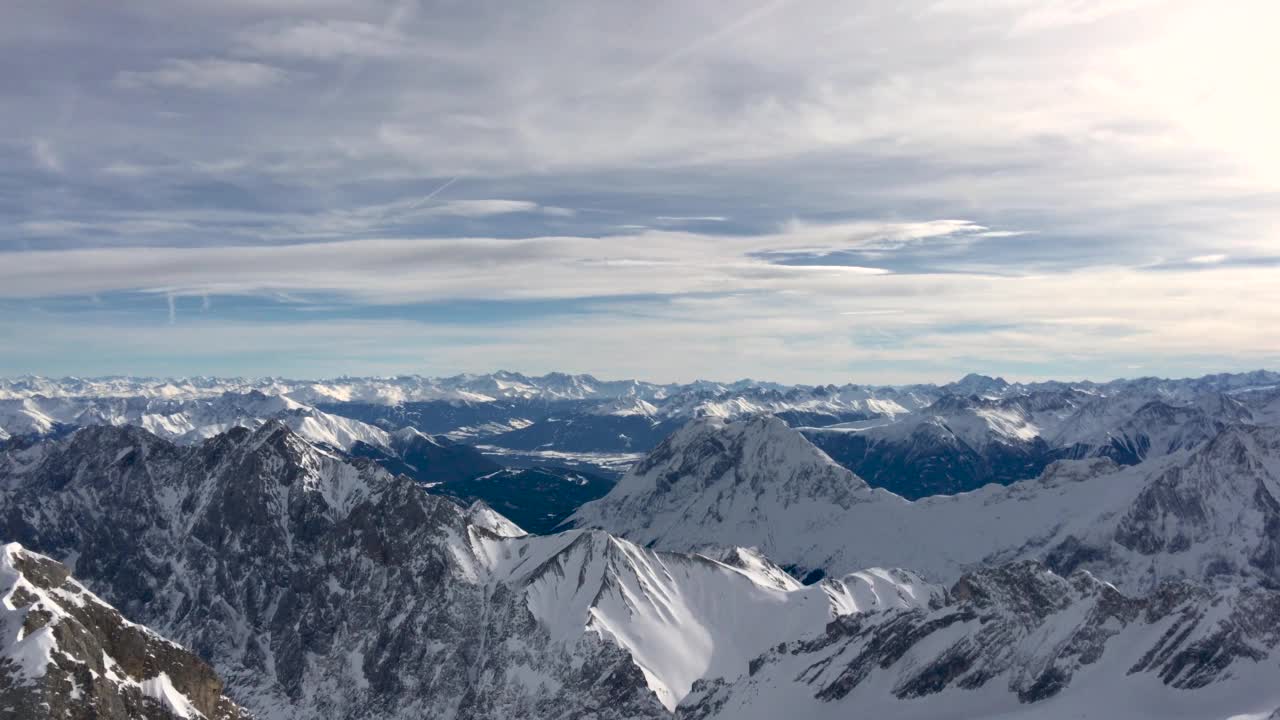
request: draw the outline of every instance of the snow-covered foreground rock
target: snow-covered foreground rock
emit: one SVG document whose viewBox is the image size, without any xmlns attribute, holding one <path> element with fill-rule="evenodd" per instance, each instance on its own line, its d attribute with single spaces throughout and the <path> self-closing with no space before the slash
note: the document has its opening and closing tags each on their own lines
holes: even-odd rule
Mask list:
<svg viewBox="0 0 1280 720">
<path fill-rule="evenodd" d="M 69 575 L 67 567 L 12 542 L 0 548 L 0 717 L 17 719 L 52 718 L 98 718 L 105 720 L 204 718 L 211 720 L 234 720 L 249 716 L 223 694 L 223 683 L 211 668 L 189 651 L 124 618 Z"/>
<path fill-rule="evenodd" d="M 939 591 L 905 571 L 872 570 L 805 587 L 747 550 L 715 560 L 701 555 L 656 553 L 600 532 L 576 531 L 545 537 L 529 536 L 486 506 L 461 507 L 403 476 L 395 478 L 370 461 L 352 463 L 303 440 L 278 421 L 251 431 L 239 427 L 193 447 L 178 446 L 135 427 L 87 427 L 62 440 L 11 449 L 0 457 L 0 533 L 66 561 L 91 587 L 136 619 L 194 648 L 226 677 L 232 697 L 263 718 L 572 717 L 629 718 L 666 717 L 698 679 L 731 678 L 746 671 L 750 659 L 782 641 L 820 633 L 836 616 L 927 605 Z"/>
<path fill-rule="evenodd" d="M 1036 480 L 911 502 L 862 482 L 777 419 L 763 417 L 731 423 L 711 419 L 696 422 L 669 438 L 603 498 L 583 506 L 571 520 L 579 527 L 599 527 L 643 545 L 676 551 L 717 547 L 753 546 L 783 565 L 835 574 L 872 566 L 908 567 L 937 582 L 952 582 L 965 570 L 979 564 L 1036 558 L 1065 573 L 1083 567 L 1127 590 L 1146 591 L 1167 577 L 1200 580 L 1243 578 L 1280 587 L 1280 428 L 1229 426 L 1205 444 L 1123 469 L 1107 458 L 1057 462 Z"/>
</svg>

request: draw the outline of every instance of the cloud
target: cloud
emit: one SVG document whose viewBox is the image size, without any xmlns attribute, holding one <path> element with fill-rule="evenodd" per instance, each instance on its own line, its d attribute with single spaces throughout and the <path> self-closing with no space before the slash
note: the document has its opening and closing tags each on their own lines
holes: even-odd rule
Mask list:
<svg viewBox="0 0 1280 720">
<path fill-rule="evenodd" d="M 37 138 L 32 141 L 31 148 L 32 157 L 39 166 L 51 172 L 62 172 L 63 168 L 61 158 L 50 141 L 44 138 Z"/>
<path fill-rule="evenodd" d="M 230 322 L 193 316 L 176 325 L 126 323 L 115 317 L 87 324 L 72 317 L 34 318 L 26 313 L 6 313 L 0 327 L 23 339 L 3 361 L 17 368 L 24 357 L 56 357 L 55 364 L 20 366 L 85 368 L 86 349 L 109 363 L 103 371 L 168 373 L 207 368 L 208 358 L 239 354 L 250 364 L 233 366 L 251 374 L 279 373 L 278 358 L 287 357 L 298 374 L 333 375 L 358 367 L 366 372 L 450 372 L 495 367 L 515 357 L 525 370 L 607 370 L 609 375 L 666 379 L 765 377 L 807 382 L 899 382 L 948 380 L 976 366 L 1020 377 L 1043 375 L 1107 377 L 1127 374 L 1128 365 L 1144 365 L 1144 372 L 1187 375 L 1213 368 L 1240 369 L 1269 365 L 1280 359 L 1280 341 L 1264 330 L 1280 320 L 1276 305 L 1258 301 L 1271 294 L 1269 273 L 1226 268 L 1190 273 L 1149 273 L 1118 268 L 1040 278 L 997 278 L 978 276 L 882 276 L 822 283 L 813 289 L 809 276 L 798 275 L 789 293 L 735 293 L 650 300 L 611 301 L 576 312 L 530 318 L 498 308 L 489 323 L 413 321 L 376 313 L 360 320 L 313 313 L 255 310 L 256 322 Z M 1238 289 L 1235 295 L 1220 292 L 1226 285 Z"/>
<path fill-rule="evenodd" d="M 0 62 L 25 69 L 2 87 L 0 160 L 0 294 L 7 303 L 59 304 L 72 294 L 140 292 L 161 332 L 186 333 L 191 319 L 167 327 L 164 295 L 235 295 L 207 316 L 270 306 L 277 292 L 317 301 L 306 314 L 325 318 L 325 343 L 347 330 L 319 307 L 407 314 L 420 302 L 599 303 L 619 295 L 661 296 L 663 303 L 610 307 L 554 334 L 591 370 L 633 367 L 649 354 L 633 340 L 617 351 L 587 346 L 587 338 L 651 337 L 681 349 L 658 360 L 674 375 L 723 364 L 751 374 L 830 376 L 855 361 L 860 372 L 911 365 L 911 373 L 941 372 L 930 356 L 972 370 L 1013 357 L 1035 372 L 1083 363 L 1096 370 L 1263 357 L 1273 345 L 1246 323 L 1271 323 L 1275 297 L 1265 284 L 1280 233 L 1280 105 L 1266 89 L 1280 83 L 1272 37 L 1280 5 L 1252 0 L 1221 7 L 1180 1 L 934 0 L 728 4 L 660 0 L 640 6 L 551 0 L 497 14 L 487 4 L 340 3 L 255 0 L 184 6 L 183 58 L 175 58 L 171 7 L 98 5 L 72 16 L 40 3 L 15 6 L 10 25 L 24 29 L 0 49 Z M 557 346 L 534 346 L 533 333 L 474 330 L 444 353 L 464 367 L 507 352 L 552 366 Z M 219 331 L 226 344 L 261 321 L 247 314 Z M 360 335 L 370 343 L 423 357 L 424 347 Z M 102 30 L 130 27 L 127 48 Z M 1206 354 L 1200 340 L 1222 336 L 1221 350 Z"/>
<path fill-rule="evenodd" d="M 372 58 L 389 58 L 423 53 L 423 46 L 417 46 L 407 37 L 393 28 L 369 22 L 331 19 L 283 23 L 272 22 L 245 29 L 237 34 L 237 52 L 247 55 L 314 60 L 332 60 L 347 57 Z"/>
<path fill-rule="evenodd" d="M 1221 263 L 1228 259 L 1227 254 L 1206 254 L 1192 257 L 1188 259 L 1188 262 L 1196 264 L 1216 264 Z"/>
<path fill-rule="evenodd" d="M 138 235 L 172 233 L 191 229 L 194 225 L 185 222 L 157 219 L 137 219 L 135 220 L 118 220 L 99 222 L 56 220 L 26 221 L 19 224 L 19 229 L 22 233 L 39 236 L 62 236 L 84 234 Z"/>
<path fill-rule="evenodd" d="M 512 213 L 537 211 L 540 207 L 535 203 L 527 201 L 494 199 L 482 200 L 454 200 L 432 207 L 425 208 L 419 211 L 426 214 L 447 215 L 466 217 L 484 217 Z"/>
<path fill-rule="evenodd" d="M 272 232 L 278 236 L 296 238 L 341 237 L 385 231 L 399 227 L 450 218 L 460 218 L 473 220 L 499 217 L 508 215 L 537 214 L 553 217 L 573 217 L 573 209 L 543 206 L 533 201 L 505 199 L 463 199 L 431 202 L 438 192 L 433 192 L 424 198 L 405 199 L 387 203 L 287 218 Z"/>
<path fill-rule="evenodd" d="M 839 340 L 844 355 L 808 361 L 820 365 L 842 356 L 893 362 L 965 357 L 1051 363 L 1070 357 L 1137 356 L 1148 353 L 1182 356 L 1210 351 L 1256 358 L 1280 351 L 1276 341 L 1262 330 L 1280 321 L 1280 307 L 1274 301 L 1274 268 L 1215 265 L 1152 272 L 1139 268 L 1097 266 L 1066 272 L 1002 275 L 967 272 L 899 274 L 868 266 L 781 266 L 758 256 L 763 248 L 812 248 L 819 227 L 793 224 L 799 233 L 743 236 L 651 231 L 632 236 L 523 238 L 382 239 L 261 247 L 95 249 L 11 254 L 0 266 L 0 297 L 22 298 L 141 292 L 173 297 L 221 295 L 268 299 L 281 294 L 342 309 L 374 305 L 386 310 L 427 302 L 607 302 L 595 326 L 628 327 L 638 341 L 674 336 L 668 325 L 727 339 L 719 357 L 730 367 L 738 367 L 727 340 L 769 344 L 771 338 L 806 348 L 815 336 Z M 880 225 L 844 223 L 836 234 L 843 239 L 916 238 L 974 228 L 961 220 Z M 665 303 L 620 304 L 616 298 L 665 296 Z M 490 326 L 470 329 L 474 336 L 496 335 Z"/>
<path fill-rule="evenodd" d="M 783 260 L 827 257 L 837 253 L 854 250 L 874 255 L 924 243 L 942 243 L 967 245 L 985 237 L 1008 237 L 1007 233 L 992 234 L 986 228 L 970 221 L 945 219 L 936 221 L 891 223 L 864 221 L 837 223 L 816 223 L 793 220 L 787 223 L 781 233 L 773 236 L 775 246 L 758 251 L 758 255 Z"/>
<path fill-rule="evenodd" d="M 810 235 L 712 236 L 693 233 L 652 231 L 633 236 L 500 238 L 376 239 L 271 246 L 106 248 L 11 253 L 0 269 L 0 297 L 32 297 L 124 291 L 161 291 L 183 294 L 266 294 L 274 292 L 332 292 L 361 302 L 392 303 L 455 297 L 482 298 L 559 298 L 773 289 L 887 272 L 879 268 L 855 267 L 791 268 L 757 257 L 762 250 L 811 244 Z M 438 211 L 468 214 L 533 210 L 538 206 L 487 201 L 476 204 L 444 204 Z M 367 226 L 380 216 L 373 211 L 321 221 L 312 230 L 332 232 L 337 227 Z M 929 224 L 902 229 L 885 225 L 882 234 L 919 234 Z M 869 223 L 861 230 L 875 235 Z"/>
<path fill-rule="evenodd" d="M 263 88 L 283 82 L 288 74 L 280 68 L 260 63 L 216 58 L 196 59 L 168 59 L 157 69 L 138 71 L 121 71 L 115 75 L 116 86 L 129 89 L 154 88 L 174 88 L 198 90 L 247 90 Z"/>
<path fill-rule="evenodd" d="M 138 212 L 116 211 L 82 219 L 55 219 L 24 220 L 15 225 L 19 235 L 62 239 L 116 237 L 142 244 L 155 244 L 151 240 L 158 236 L 174 239 L 205 235 L 219 237 L 224 243 L 231 238 L 239 238 L 242 244 L 266 239 L 286 241 L 363 237 L 407 227 L 416 229 L 453 219 L 480 221 L 508 216 L 530 216 L 560 219 L 576 217 L 576 211 L 569 208 L 541 205 L 533 201 L 505 199 L 464 199 L 432 202 L 429 198 L 406 198 L 397 201 L 310 213 L 266 212 L 213 212 L 194 210 L 179 210 Z M 133 177 L 142 177 L 158 171 L 139 171 Z"/>
</svg>

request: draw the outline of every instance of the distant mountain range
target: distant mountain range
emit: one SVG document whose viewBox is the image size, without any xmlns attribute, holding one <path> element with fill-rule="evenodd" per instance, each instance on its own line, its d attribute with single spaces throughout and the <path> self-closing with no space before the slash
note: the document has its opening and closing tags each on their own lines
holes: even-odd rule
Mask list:
<svg viewBox="0 0 1280 720">
<path fill-rule="evenodd" d="M 974 374 L 945 385 L 875 386 L 792 386 L 748 380 L 726 383 L 655 384 L 635 380 L 601 381 L 591 376 L 556 373 L 535 377 L 507 372 L 449 377 L 340 378 L 320 381 L 278 379 L 16 378 L 0 380 L 0 435 L 53 435 L 90 424 L 136 425 L 178 442 L 195 442 L 237 425 L 253 427 L 272 418 L 282 421 L 309 440 L 345 450 L 376 447 L 395 455 L 393 434 L 404 429 L 478 447 L 500 466 L 558 468 L 613 479 L 692 418 L 717 417 L 729 420 L 768 413 L 803 431 L 814 444 L 871 484 L 911 499 L 1033 478 L 1057 459 L 1105 456 L 1127 465 L 1202 441 L 1228 423 L 1265 423 L 1280 415 L 1280 373 L 1259 371 L 1179 380 L 1144 378 L 1106 382 L 1047 382 L 1020 384 Z M 474 477 L 497 468 L 476 466 Z"/>
</svg>

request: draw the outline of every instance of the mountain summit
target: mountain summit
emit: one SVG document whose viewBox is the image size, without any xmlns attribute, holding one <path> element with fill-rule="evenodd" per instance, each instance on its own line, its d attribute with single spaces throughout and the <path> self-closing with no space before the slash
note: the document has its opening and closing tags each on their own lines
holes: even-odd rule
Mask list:
<svg viewBox="0 0 1280 720">
<path fill-rule="evenodd" d="M 731 422 L 716 417 L 694 420 L 668 438 L 637 465 L 604 498 L 584 505 L 568 522 L 580 527 L 601 526 L 647 546 L 685 550 L 706 546 L 757 546 L 765 555 L 793 562 L 805 554 L 799 546 L 808 546 L 812 530 L 871 497 L 871 491 L 861 479 L 826 456 L 800 434 L 775 417 L 767 415 Z"/>
</svg>

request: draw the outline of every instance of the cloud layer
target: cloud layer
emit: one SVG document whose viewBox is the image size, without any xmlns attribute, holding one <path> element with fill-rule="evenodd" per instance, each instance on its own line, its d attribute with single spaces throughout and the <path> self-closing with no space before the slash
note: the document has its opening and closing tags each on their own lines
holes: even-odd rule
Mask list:
<svg viewBox="0 0 1280 720">
<path fill-rule="evenodd" d="M 1280 99 L 1280 58 L 1268 33 L 1280 11 L 1262 0 L 1213 5 L 1187 0 L 913 0 L 895 4 L 793 0 L 615 5 L 563 0 L 522 3 L 243 1 L 91 7 L 70 16 L 49 5 L 23 5 L 0 35 L 5 112 L 0 122 L 0 341 L 19 350 L 0 359 L 0 372 L 274 372 L 451 371 L 522 365 L 670 378 L 752 375 L 819 381 L 943 379 L 972 369 L 1026 376 L 1122 375 L 1133 366 L 1167 374 L 1278 364 L 1273 334 L 1280 297 Z"/>
</svg>

